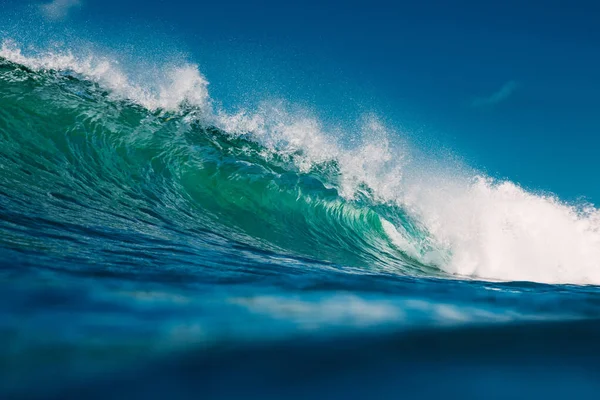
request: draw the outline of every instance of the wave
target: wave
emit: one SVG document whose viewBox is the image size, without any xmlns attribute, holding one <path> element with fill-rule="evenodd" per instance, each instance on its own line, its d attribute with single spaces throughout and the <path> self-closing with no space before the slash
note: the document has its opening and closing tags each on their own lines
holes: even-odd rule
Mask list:
<svg viewBox="0 0 600 400">
<path fill-rule="evenodd" d="M 229 113 L 219 108 L 208 94 L 208 82 L 195 65 L 187 64 L 152 68 L 140 76 L 127 75 L 117 61 L 91 53 L 84 55 L 56 51 L 26 54 L 16 43 L 5 41 L 0 50 L 0 183 L 2 247 L 13 249 L 32 249 L 45 254 L 92 257 L 99 250 L 93 239 L 98 226 L 114 229 L 115 237 L 131 250 L 140 248 L 127 233 L 135 233 L 182 248 L 197 245 L 198 235 L 222 238 L 217 245 L 234 253 L 227 243 L 241 243 L 254 249 L 292 257 L 303 257 L 335 266 L 415 276 L 462 277 L 496 280 L 522 280 L 551 283 L 600 284 L 600 212 L 591 206 L 568 205 L 554 196 L 531 193 L 509 181 L 499 181 L 457 168 L 438 168 L 422 158 L 374 116 L 366 116 L 357 123 L 356 133 L 328 129 L 308 113 L 290 113 L 284 104 L 263 104 L 258 110 Z"/>
</svg>

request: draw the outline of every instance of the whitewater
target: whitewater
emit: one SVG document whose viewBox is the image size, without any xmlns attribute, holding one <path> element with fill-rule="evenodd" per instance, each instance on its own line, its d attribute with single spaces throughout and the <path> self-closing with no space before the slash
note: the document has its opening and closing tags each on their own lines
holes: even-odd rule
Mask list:
<svg viewBox="0 0 600 400">
<path fill-rule="evenodd" d="M 439 386 L 454 394 L 475 382 L 500 367 L 491 361 L 502 351 L 505 365 L 521 369 L 520 357 L 527 357 L 537 375 L 525 378 L 549 397 L 573 368 L 594 368 L 600 276 L 600 211 L 591 204 L 563 202 L 555 195 L 528 190 L 511 181 L 493 179 L 460 163 L 426 154 L 375 115 L 363 115 L 350 130 L 332 127 L 285 101 L 261 103 L 256 109 L 225 110 L 209 94 L 209 83 L 194 63 L 154 65 L 134 73 L 120 60 L 95 52 L 70 49 L 35 50 L 6 39 L 0 49 L 0 264 L 2 296 L 0 336 L 3 342 L 0 391 L 8 396 L 50 398 L 111 396 L 111 385 L 129 396 L 149 397 L 161 390 L 184 397 L 201 389 L 208 396 L 239 398 L 241 389 L 271 399 L 289 393 L 278 387 L 252 385 L 251 381 L 281 368 L 281 359 L 292 360 L 300 371 L 316 362 L 333 363 L 336 374 L 373 374 L 372 387 L 384 384 L 386 373 L 413 371 L 422 384 L 431 370 L 438 378 Z M 358 372 L 341 365 L 349 353 L 376 369 Z M 293 378 L 298 370 L 282 370 L 298 399 L 308 395 Z M 452 362 L 459 355 L 466 373 L 457 385 Z M 334 380 L 323 385 L 346 399 L 346 385 Z M 406 354 L 396 365 L 382 354 Z M 540 352 L 539 343 L 550 343 L 555 352 Z M 407 393 L 421 393 L 422 385 L 406 388 Z M 329 345 L 344 338 L 347 348 Z M 240 386 L 207 382 L 240 381 Z M 420 340 L 432 344 L 418 351 Z M 527 374 L 510 377 L 517 383 Z M 598 388 L 592 379 L 585 388 Z M 234 374 L 226 366 L 239 365 Z M 564 343 L 580 343 L 567 349 Z"/>
</svg>

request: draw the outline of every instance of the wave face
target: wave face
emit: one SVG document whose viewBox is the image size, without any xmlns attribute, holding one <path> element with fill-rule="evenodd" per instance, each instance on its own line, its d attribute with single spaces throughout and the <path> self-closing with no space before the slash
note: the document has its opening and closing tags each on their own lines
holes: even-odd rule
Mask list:
<svg viewBox="0 0 600 400">
<path fill-rule="evenodd" d="M 96 247 L 93 242 L 99 236 L 98 248 L 105 256 L 102 263 L 118 266 L 120 262 L 118 248 L 135 253 L 134 257 L 154 257 L 154 241 L 169 243 L 169 251 L 193 254 L 198 251 L 195 242 L 217 235 L 225 240 L 265 251 L 350 267 L 386 270 L 412 275 L 436 270 L 419 260 L 426 249 L 427 235 L 419 230 L 399 206 L 374 202 L 366 185 L 364 194 L 348 199 L 341 194 L 340 180 L 344 180 L 339 160 L 327 156 L 315 161 L 305 148 L 263 144 L 250 132 L 225 131 L 222 126 L 232 119 L 207 115 L 203 82 L 196 70 L 176 69 L 171 73 L 177 78 L 155 98 L 127 84 L 111 70 L 110 77 L 120 83 L 108 86 L 140 97 L 115 97 L 100 84 L 90 80 L 100 68 L 104 77 L 111 68 L 99 66 L 81 68 L 71 59 L 55 59 L 38 64 L 14 57 L 23 64 L 5 61 L 1 63 L 2 131 L 2 188 L 5 204 L 4 246 L 18 249 L 31 240 L 26 246 L 59 256 L 65 253 L 65 243 L 75 257 L 83 257 Z M 401 247 L 387 235 L 390 231 L 407 240 Z M 148 249 L 131 248 L 131 240 L 151 243 Z M 114 243 L 115 249 L 106 245 L 106 240 Z M 406 232 L 402 237 L 393 226 Z M 39 70 L 34 71 L 24 66 L 29 64 Z"/>
<path fill-rule="evenodd" d="M 0 80 L 2 152 L 3 246 L 11 249 L 30 250 L 57 257 L 88 258 L 101 254 L 101 263 L 118 268 L 125 255 L 168 263 L 173 254 L 197 255 L 201 247 L 210 246 L 222 251 L 217 238 L 258 250 L 349 268 L 393 273 L 408 276 L 468 276 L 485 279 L 587 284 L 600 282 L 600 213 L 594 207 L 572 207 L 553 197 L 532 194 L 510 182 L 496 182 L 485 177 L 424 167 L 424 162 L 409 161 L 410 149 L 394 147 L 392 136 L 373 116 L 360 121 L 359 140 L 325 132 L 319 121 L 309 116 L 292 114 L 274 104 L 256 111 L 229 114 L 215 107 L 207 92 L 207 81 L 193 64 L 163 69 L 152 77 L 153 84 L 144 86 L 119 70 L 117 62 L 93 55 L 79 58 L 68 52 L 25 56 L 14 43 L 5 42 L 1 48 Z M 341 145 L 346 140 L 355 147 Z"/>
</svg>

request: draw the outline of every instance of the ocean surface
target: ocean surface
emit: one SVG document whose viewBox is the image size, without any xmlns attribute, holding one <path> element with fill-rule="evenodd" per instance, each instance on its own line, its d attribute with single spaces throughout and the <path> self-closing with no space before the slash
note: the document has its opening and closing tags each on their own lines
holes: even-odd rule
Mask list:
<svg viewBox="0 0 600 400">
<path fill-rule="evenodd" d="M 317 398 L 597 398 L 600 386 L 600 212 L 591 205 L 565 203 L 553 195 L 529 192 L 511 181 L 498 181 L 464 168 L 427 161 L 371 115 L 357 122 L 354 134 L 327 128 L 317 119 L 274 104 L 226 113 L 209 94 L 206 80 L 194 64 L 175 65 L 152 71 L 149 80 L 134 79 L 116 60 L 88 53 L 85 57 L 66 51 L 31 52 L 16 42 L 4 41 L 0 55 L 0 398 L 231 398 L 292 399 Z"/>
</svg>

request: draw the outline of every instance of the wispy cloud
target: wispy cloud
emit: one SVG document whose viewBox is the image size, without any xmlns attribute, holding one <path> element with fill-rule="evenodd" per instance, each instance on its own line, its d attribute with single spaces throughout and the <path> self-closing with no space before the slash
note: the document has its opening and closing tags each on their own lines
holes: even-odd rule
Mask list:
<svg viewBox="0 0 600 400">
<path fill-rule="evenodd" d="M 49 19 L 54 20 L 62 20 L 68 17 L 71 11 L 76 8 L 82 5 L 82 0 L 53 0 L 50 2 L 45 4 L 41 4 L 40 7 L 41 12 Z"/>
<path fill-rule="evenodd" d="M 514 93 L 518 86 L 516 81 L 508 81 L 498 90 L 492 94 L 488 96 L 475 98 L 471 103 L 471 107 L 477 107 L 492 106 L 497 104 L 506 100 Z"/>
</svg>

